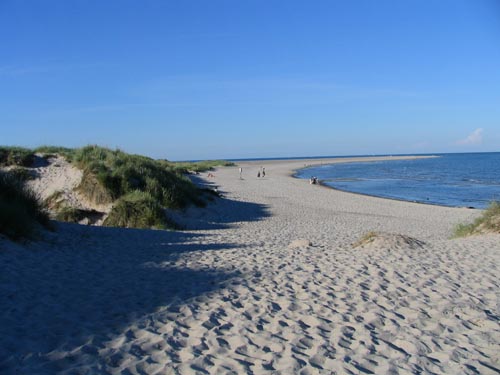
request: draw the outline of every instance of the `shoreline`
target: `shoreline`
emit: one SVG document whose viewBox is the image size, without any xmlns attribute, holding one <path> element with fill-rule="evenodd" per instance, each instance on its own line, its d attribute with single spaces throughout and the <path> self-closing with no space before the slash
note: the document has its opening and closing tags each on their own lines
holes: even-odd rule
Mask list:
<svg viewBox="0 0 500 375">
<path fill-rule="evenodd" d="M 339 160 L 335 162 L 325 162 L 317 163 L 294 169 L 290 175 L 292 177 L 301 180 L 307 180 L 297 176 L 298 171 L 305 169 L 322 165 L 327 165 L 347 163 L 366 163 L 380 161 L 413 160 L 435 158 L 440 158 L 440 155 L 414 155 L 412 156 L 405 156 L 393 157 L 389 156 L 371 157 L 355 157 L 345 161 L 341 159 L 331 159 L 332 160 Z M 403 199 L 404 198 L 388 197 L 365 193 L 356 192 L 333 187 L 326 184 L 321 180 L 318 180 L 318 185 L 327 189 L 330 189 L 346 193 L 370 197 L 418 204 L 442 207 L 485 211 L 485 209 L 476 207 L 466 206 L 453 206 L 436 203 Z M 311 159 L 321 161 L 330 159 Z M 309 160 L 307 159 L 295 159 L 298 161 Z"/>
<path fill-rule="evenodd" d="M 292 178 L 299 180 L 307 180 L 296 176 L 297 172 L 304 169 L 324 165 L 351 163 L 365 163 L 382 161 L 414 160 L 436 158 L 440 158 L 440 155 L 409 155 L 405 156 L 366 156 L 354 157 L 306 159 L 301 158 L 293 159 L 254 159 L 246 161 L 235 162 L 236 166 L 242 164 L 254 167 L 266 163 L 279 164 L 304 162 L 308 161 L 313 163 L 291 169 L 288 174 Z M 401 198 L 386 197 L 350 191 L 337 188 L 325 184 L 320 180 L 318 180 L 318 186 L 327 189 L 337 191 L 344 193 L 380 199 L 417 204 L 421 205 L 432 206 L 456 209 L 463 209 L 483 211 L 484 209 L 475 207 L 461 206 L 451 206 L 435 203 L 401 199 Z"/>
</svg>

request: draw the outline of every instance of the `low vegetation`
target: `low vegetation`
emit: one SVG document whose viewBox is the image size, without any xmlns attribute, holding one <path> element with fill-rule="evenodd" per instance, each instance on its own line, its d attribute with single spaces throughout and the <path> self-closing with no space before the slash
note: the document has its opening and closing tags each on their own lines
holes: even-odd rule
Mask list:
<svg viewBox="0 0 500 375">
<path fill-rule="evenodd" d="M 489 207 L 483 212 L 484 213 L 470 224 L 460 224 L 456 226 L 454 233 L 455 237 L 462 237 L 476 234 L 493 233 L 500 233 L 500 201 L 496 201 L 491 203 Z"/>
<path fill-rule="evenodd" d="M 78 223 L 83 218 L 80 214 L 80 210 L 77 209 L 73 207 L 67 206 L 62 206 L 62 207 L 58 209 L 55 215 L 55 219 L 59 221 Z"/>
<path fill-rule="evenodd" d="M 32 165 L 34 161 L 35 156 L 32 150 L 20 147 L 12 147 L 0 146 L 0 166 L 15 166 L 28 167 Z"/>
<path fill-rule="evenodd" d="M 29 168 L 16 166 L 9 170 L 9 173 L 17 178 L 22 181 L 26 181 L 31 180 L 35 178 L 35 175 L 28 169 Z"/>
<path fill-rule="evenodd" d="M 15 240 L 34 237 L 40 225 L 49 227 L 49 220 L 48 215 L 33 192 L 24 185 L 23 181 L 14 175 L 4 172 L 0 172 L 0 233 L 10 238 Z"/>
<path fill-rule="evenodd" d="M 137 190 L 127 194 L 116 201 L 112 210 L 104 222 L 106 226 L 126 227 L 137 228 L 174 229 L 177 227 L 172 221 L 168 220 L 161 205 L 150 193 Z"/>
<path fill-rule="evenodd" d="M 361 239 L 351 245 L 355 248 L 368 244 L 372 242 L 377 238 L 378 234 L 377 232 L 371 231 L 363 235 Z"/>
<path fill-rule="evenodd" d="M 168 162 L 155 160 L 144 156 L 127 154 L 119 150 L 111 150 L 96 146 L 88 146 L 75 151 L 73 163 L 85 172 L 79 190 L 92 201 L 99 204 L 112 202 L 137 191 L 146 193 L 162 207 L 175 209 L 185 207 L 190 204 L 201 206 L 205 205 L 199 192 L 193 183 L 178 170 L 172 167 Z"/>
<path fill-rule="evenodd" d="M 31 178 L 30 172 L 21 168 L 32 164 L 36 154 L 45 158 L 60 155 L 83 171 L 82 181 L 76 190 L 94 204 L 99 205 L 112 204 L 112 209 L 103 225 L 142 228 L 172 228 L 176 225 L 165 216 L 165 209 L 180 209 L 192 204 L 201 207 L 205 206 L 208 200 L 213 200 L 216 195 L 211 190 L 197 188 L 185 174 L 211 170 L 217 166 L 228 166 L 234 164 L 223 161 L 173 162 L 165 160 L 155 160 L 144 156 L 128 154 L 120 150 L 113 150 L 92 145 L 77 149 L 54 146 L 42 146 L 32 150 L 16 147 L 0 147 L 0 166 L 16 166 L 16 173 L 21 180 Z M 84 213 L 61 200 L 60 192 L 45 201 L 48 208 L 56 213 L 55 218 L 59 220 L 77 222 L 81 219 Z"/>
<path fill-rule="evenodd" d="M 83 173 L 82 179 L 80 184 L 76 189 L 81 193 L 88 199 L 92 202 L 98 205 L 112 203 L 116 197 L 114 197 L 112 192 L 108 185 L 111 178 L 105 174 L 99 175 L 89 169 L 85 169 Z"/>
<path fill-rule="evenodd" d="M 53 156 L 58 155 L 64 156 L 67 160 L 71 162 L 75 152 L 75 149 L 65 148 L 67 147 L 55 146 L 41 146 L 34 149 L 33 153 L 42 155 L 45 157 L 49 157 Z"/>
<path fill-rule="evenodd" d="M 222 160 L 213 160 L 211 161 L 185 162 L 168 162 L 173 168 L 182 173 L 187 173 L 194 172 L 199 173 L 208 171 L 212 170 L 216 167 L 223 166 L 234 166 L 235 163 Z"/>
<path fill-rule="evenodd" d="M 418 250 L 426 246 L 425 242 L 409 236 L 407 235 L 392 233 L 376 232 L 372 231 L 367 233 L 358 241 L 352 244 L 353 248 L 374 248 L 391 249 L 399 249 L 403 248 L 411 250 Z"/>
<path fill-rule="evenodd" d="M 68 206 L 68 203 L 64 197 L 62 191 L 55 191 L 55 192 L 45 199 L 44 204 L 45 207 L 51 211 L 57 212 L 58 211 L 67 206 Z"/>
</svg>

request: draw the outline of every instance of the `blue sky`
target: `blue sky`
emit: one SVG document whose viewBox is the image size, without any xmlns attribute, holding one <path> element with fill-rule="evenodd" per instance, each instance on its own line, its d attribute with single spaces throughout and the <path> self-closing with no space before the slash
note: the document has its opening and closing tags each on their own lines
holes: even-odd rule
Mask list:
<svg viewBox="0 0 500 375">
<path fill-rule="evenodd" d="M 0 144 L 31 147 L 46 144 L 76 147 L 91 143 L 170 160 L 260 157 L 451 152 L 500 151 L 500 0 L 424 0 L 284 1 L 262 0 L 194 1 L 0 0 Z"/>
</svg>

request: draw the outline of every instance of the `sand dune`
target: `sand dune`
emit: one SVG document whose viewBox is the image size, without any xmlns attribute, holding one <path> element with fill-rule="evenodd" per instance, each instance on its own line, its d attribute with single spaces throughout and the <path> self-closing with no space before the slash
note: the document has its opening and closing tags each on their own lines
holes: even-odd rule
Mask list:
<svg viewBox="0 0 500 375">
<path fill-rule="evenodd" d="M 106 204 L 98 205 L 90 201 L 77 190 L 82 180 L 83 172 L 71 164 L 62 157 L 57 156 L 46 159 L 37 155 L 35 165 L 28 170 L 35 178 L 27 181 L 27 185 L 36 192 L 40 199 L 44 201 L 57 192 L 59 195 L 55 202 L 66 206 L 78 209 L 91 211 L 93 210 L 101 212 L 105 215 L 111 210 L 111 204 Z M 103 218 L 97 221 L 102 225 Z"/>
<path fill-rule="evenodd" d="M 238 168 L 222 168 L 204 183 L 217 187 L 224 197 L 204 210 L 192 209 L 176 214 L 188 230 L 181 232 L 133 230 L 60 224 L 57 233 L 48 233 L 42 242 L 17 245 L 0 238 L 0 374 L 25 374 L 339 374 L 500 374 L 500 235 L 488 235 L 449 240 L 453 226 L 478 216 L 477 210 L 447 208 L 374 198 L 332 190 L 289 177 L 292 170 L 304 166 L 304 161 L 266 162 L 266 178 L 256 178 L 261 162 L 243 163 L 243 179 L 239 179 Z M 373 241 L 354 247 L 354 243 L 371 230 L 379 234 Z"/>
</svg>

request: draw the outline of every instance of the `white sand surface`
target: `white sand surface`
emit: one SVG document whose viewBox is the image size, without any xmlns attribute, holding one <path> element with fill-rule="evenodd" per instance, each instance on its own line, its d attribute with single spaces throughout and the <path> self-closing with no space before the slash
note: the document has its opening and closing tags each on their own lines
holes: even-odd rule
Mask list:
<svg viewBox="0 0 500 375">
<path fill-rule="evenodd" d="M 59 156 L 51 157 L 47 159 L 37 156 L 34 166 L 28 169 L 35 178 L 27 181 L 27 185 L 36 192 L 42 201 L 44 201 L 56 192 L 60 193 L 59 200 L 64 201 L 70 207 L 86 210 L 94 210 L 107 213 L 111 210 L 111 204 L 98 205 L 91 202 L 78 192 L 77 188 L 81 182 L 83 174 L 81 170 L 74 166 L 63 158 Z"/>
<path fill-rule="evenodd" d="M 74 189 L 80 184 L 82 177 L 82 171 L 72 165 L 62 157 L 52 157 L 47 159 L 37 156 L 35 163 L 32 168 L 27 169 L 32 173 L 35 178 L 27 181 L 28 186 L 36 192 L 43 201 L 56 192 L 60 192 L 71 202 L 76 205 L 79 205 L 79 201 L 75 194 Z"/>
<path fill-rule="evenodd" d="M 369 197 L 337 191 L 290 177 L 291 170 L 320 161 L 242 162 L 243 179 L 239 179 L 238 167 L 217 169 L 214 178 L 198 181 L 218 189 L 224 196 L 203 210 L 193 208 L 175 216 L 188 228 L 182 232 L 148 231 L 60 224 L 57 232 L 47 234 L 42 242 L 17 245 L 0 238 L 0 374 L 449 374 L 500 374 L 500 235 L 488 235 L 449 240 L 454 225 L 475 218 L 480 211 L 426 205 Z M 382 233 L 372 241 L 353 248 L 352 244 L 370 230 Z M 266 178 L 256 178 L 260 165 L 266 168 Z"/>
</svg>

